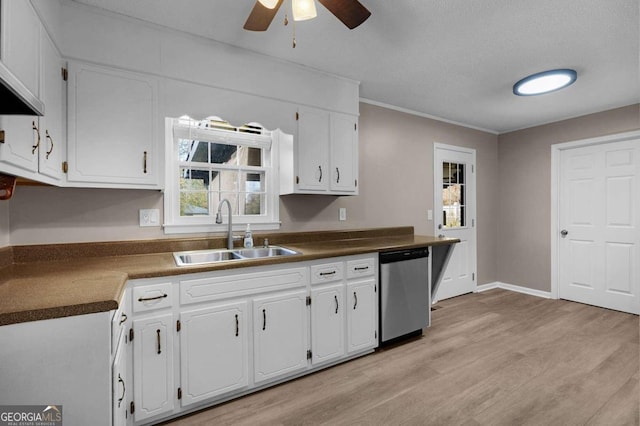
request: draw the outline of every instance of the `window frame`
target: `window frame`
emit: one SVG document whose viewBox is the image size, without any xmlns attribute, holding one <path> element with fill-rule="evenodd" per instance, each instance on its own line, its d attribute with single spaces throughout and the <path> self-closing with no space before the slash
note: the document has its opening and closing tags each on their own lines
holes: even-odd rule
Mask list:
<svg viewBox="0 0 640 426">
<path fill-rule="evenodd" d="M 179 141 L 185 139 L 257 148 L 262 148 L 263 165 L 259 167 L 253 166 L 238 166 L 230 168 L 240 171 L 264 170 L 264 193 L 265 213 L 260 215 L 233 215 L 233 231 L 243 231 L 249 223 L 253 230 L 276 230 L 280 228 L 279 209 L 279 131 L 268 131 L 256 122 L 248 124 L 262 128 L 259 134 L 239 131 L 234 126 L 202 127 L 197 124 L 209 121 L 224 122 L 216 117 L 209 117 L 204 120 L 194 120 L 188 117 L 165 118 L 165 152 L 164 227 L 165 234 L 224 232 L 228 229 L 228 215 L 226 207 L 222 209 L 223 224 L 215 224 L 215 218 L 218 202 L 209 200 L 209 215 L 180 216 L 180 186 L 179 171 L 184 162 L 180 161 L 179 150 Z M 213 167 L 209 165 L 209 169 L 226 169 L 230 166 Z M 236 187 L 236 195 L 245 194 Z"/>
</svg>

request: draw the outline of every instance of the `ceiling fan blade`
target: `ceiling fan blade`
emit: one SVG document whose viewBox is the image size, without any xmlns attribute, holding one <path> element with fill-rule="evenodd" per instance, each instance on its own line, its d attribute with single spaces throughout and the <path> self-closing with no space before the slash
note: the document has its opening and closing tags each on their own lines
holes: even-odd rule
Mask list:
<svg viewBox="0 0 640 426">
<path fill-rule="evenodd" d="M 317 0 L 350 29 L 354 29 L 365 21 L 372 13 L 367 9 L 357 0 Z"/>
<path fill-rule="evenodd" d="M 244 30 L 257 31 L 266 31 L 279 9 L 284 0 L 278 0 L 276 5 L 272 10 L 264 6 L 257 0 L 248 18 L 244 25 Z"/>
</svg>

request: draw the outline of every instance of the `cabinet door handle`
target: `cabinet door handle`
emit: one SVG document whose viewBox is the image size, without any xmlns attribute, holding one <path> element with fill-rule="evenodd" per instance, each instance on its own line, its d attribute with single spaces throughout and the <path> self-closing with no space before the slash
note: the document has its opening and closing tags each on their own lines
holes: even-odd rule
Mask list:
<svg viewBox="0 0 640 426">
<path fill-rule="evenodd" d="M 355 310 L 357 306 L 358 303 L 357 294 L 354 290 L 353 296 L 354 294 L 354 304 L 353 309 Z"/>
<path fill-rule="evenodd" d="M 46 139 L 48 139 L 50 143 L 50 148 L 46 153 L 46 159 L 49 159 L 49 157 L 52 152 L 54 147 L 54 143 L 51 137 L 48 132 L 48 130 L 45 131 L 46 135 Z"/>
<path fill-rule="evenodd" d="M 144 161 L 143 162 L 143 173 L 146 174 L 147 172 L 147 151 L 144 151 L 143 156 Z"/>
<path fill-rule="evenodd" d="M 36 133 L 37 136 L 37 140 L 36 144 L 32 146 L 32 154 L 35 154 L 35 152 L 39 147 L 41 139 L 40 132 L 34 121 L 32 121 L 32 128 Z"/>
<path fill-rule="evenodd" d="M 319 177 L 318 182 L 321 182 L 322 181 L 323 173 L 322 168 L 323 167 L 319 166 Z"/>
<path fill-rule="evenodd" d="M 118 374 L 118 381 L 122 386 L 122 394 L 120 398 L 118 400 L 118 408 L 120 408 L 122 402 L 125 397 L 126 387 L 125 388 L 125 383 L 120 374 Z"/>
<path fill-rule="evenodd" d="M 337 178 L 336 183 L 339 183 L 340 179 L 340 174 L 339 169 L 340 168 L 336 167 Z"/>
<path fill-rule="evenodd" d="M 161 333 L 160 329 L 157 329 L 157 354 L 161 354 Z"/>
<path fill-rule="evenodd" d="M 336 273 L 336 271 L 334 270 L 330 272 L 320 272 L 319 275 L 322 276 L 328 276 L 335 275 Z"/>
<path fill-rule="evenodd" d="M 338 314 L 339 304 L 337 297 L 337 295 L 334 295 L 335 303 L 336 307 L 335 310 L 335 314 Z"/>
<path fill-rule="evenodd" d="M 122 313 L 121 315 L 121 319 L 119 323 L 119 325 L 123 324 L 128 318 L 126 314 Z"/>
<path fill-rule="evenodd" d="M 265 330 L 266 328 L 266 309 L 264 309 L 262 310 L 263 316 L 263 325 L 262 330 Z"/>
<path fill-rule="evenodd" d="M 142 302 L 156 300 L 168 297 L 168 295 L 166 294 L 162 294 L 162 295 L 154 297 L 144 298 L 140 297 L 137 301 Z"/>
<path fill-rule="evenodd" d="M 239 321 L 238 314 L 235 314 L 235 335 L 236 337 L 239 336 Z"/>
</svg>

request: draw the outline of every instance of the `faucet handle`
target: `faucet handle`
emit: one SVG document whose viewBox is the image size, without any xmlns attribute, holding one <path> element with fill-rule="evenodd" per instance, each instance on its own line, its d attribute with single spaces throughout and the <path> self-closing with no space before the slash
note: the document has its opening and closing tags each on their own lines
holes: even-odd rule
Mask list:
<svg viewBox="0 0 640 426">
<path fill-rule="evenodd" d="M 268 238 L 264 238 L 263 246 L 266 247 L 268 247 L 269 246 L 269 242 Z"/>
</svg>

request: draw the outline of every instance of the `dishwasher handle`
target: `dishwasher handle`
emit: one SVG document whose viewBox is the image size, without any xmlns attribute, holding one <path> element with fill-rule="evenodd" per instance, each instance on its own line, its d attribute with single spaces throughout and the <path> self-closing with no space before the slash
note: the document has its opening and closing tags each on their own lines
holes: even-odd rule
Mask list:
<svg viewBox="0 0 640 426">
<path fill-rule="evenodd" d="M 428 246 L 423 248 L 403 250 L 387 252 L 383 252 L 379 254 L 379 263 L 383 264 L 415 259 L 429 257 L 429 250 Z"/>
</svg>

